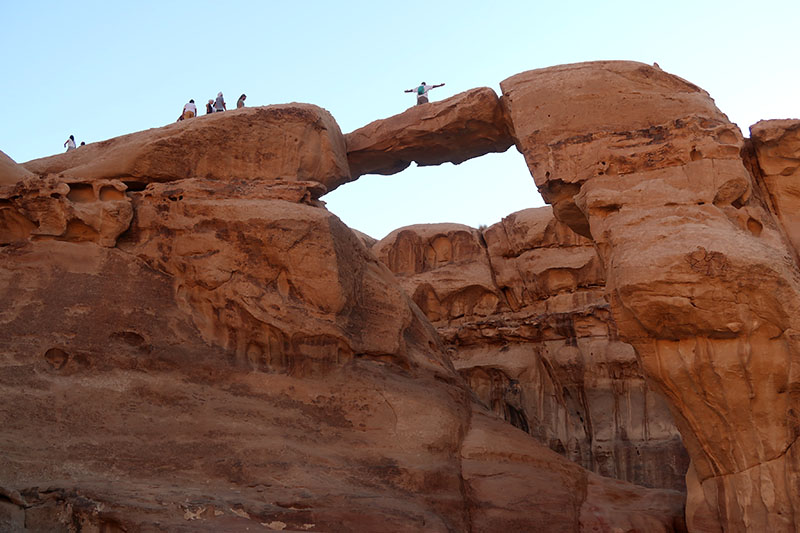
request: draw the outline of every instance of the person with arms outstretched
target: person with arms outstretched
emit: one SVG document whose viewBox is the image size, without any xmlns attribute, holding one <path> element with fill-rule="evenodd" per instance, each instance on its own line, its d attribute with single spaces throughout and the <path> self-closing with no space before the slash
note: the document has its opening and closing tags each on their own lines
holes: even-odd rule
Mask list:
<svg viewBox="0 0 800 533">
<path fill-rule="evenodd" d="M 445 85 L 444 83 L 432 85 L 428 85 L 423 81 L 419 86 L 413 89 L 406 90 L 403 92 L 410 93 L 416 93 L 417 97 L 417 106 L 429 102 L 427 94 L 431 89 L 441 87 Z"/>
</svg>

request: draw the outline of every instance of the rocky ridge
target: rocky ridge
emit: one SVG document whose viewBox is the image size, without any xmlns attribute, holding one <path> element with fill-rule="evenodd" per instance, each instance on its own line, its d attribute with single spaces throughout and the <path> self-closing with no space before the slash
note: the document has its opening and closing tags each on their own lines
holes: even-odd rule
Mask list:
<svg viewBox="0 0 800 533">
<path fill-rule="evenodd" d="M 3 290 L 0 387 L 3 391 L 0 522 L 3 528 L 32 531 L 246 531 L 252 529 L 314 531 L 486 531 L 498 527 L 566 531 L 620 528 L 671 532 L 681 523 L 683 496 L 677 491 L 650 490 L 595 475 L 558 455 L 484 409 L 455 369 L 434 327 L 362 241 L 316 200 L 342 159 L 343 136 L 308 177 L 305 164 L 319 155 L 318 129 L 308 127 L 295 156 L 263 163 L 257 177 L 228 173 L 225 160 L 188 179 L 174 162 L 150 179 L 140 162 L 166 134 L 173 156 L 204 127 L 200 119 L 182 132 L 180 124 L 108 142 L 108 149 L 141 154 L 128 160 L 71 153 L 25 164 L 41 174 L 2 188 L 0 272 Z M 230 114 L 231 128 L 239 121 L 250 127 L 248 113 Z M 302 113 L 285 113 L 317 121 L 305 105 Z"/>
<path fill-rule="evenodd" d="M 646 469 L 660 446 L 679 457 L 663 397 L 691 461 L 686 478 L 685 521 L 690 531 L 795 531 L 800 521 L 797 499 L 797 252 L 792 214 L 796 121 L 756 125 L 747 142 L 702 89 L 658 69 L 632 62 L 595 62 L 529 71 L 503 81 L 501 98 L 476 97 L 493 109 L 460 149 L 458 99 L 419 106 L 372 128 L 378 138 L 412 117 L 438 117 L 399 145 L 376 145 L 363 168 L 330 114 L 307 103 L 239 110 L 113 139 L 19 166 L 3 158 L 0 191 L 0 274 L 3 288 L 0 389 L 4 398 L 0 462 L 0 524 L 5 529 L 35 531 L 195 531 L 202 530 L 387 531 L 493 531 L 682 531 L 684 496 L 678 491 L 646 488 L 596 475 L 583 467 L 654 486 L 673 486 L 680 469 L 677 459 L 665 475 Z M 393 172 L 412 160 L 422 164 L 461 160 L 506 147 L 510 135 L 554 215 L 522 212 L 481 233 L 461 226 L 403 230 L 371 247 L 324 208 L 318 197 L 364 172 Z M 532 434 L 581 464 L 567 460 L 531 438 Z M 424 145 L 442 146 L 426 160 Z"/>
</svg>

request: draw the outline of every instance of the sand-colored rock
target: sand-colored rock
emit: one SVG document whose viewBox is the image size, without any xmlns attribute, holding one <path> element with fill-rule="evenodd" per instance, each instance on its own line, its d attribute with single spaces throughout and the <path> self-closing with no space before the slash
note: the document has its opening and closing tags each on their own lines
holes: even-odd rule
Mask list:
<svg viewBox="0 0 800 533">
<path fill-rule="evenodd" d="M 676 491 L 643 491 L 629 484 L 597 476 L 565 460 L 552 451 L 530 446 L 530 439 L 521 431 L 509 431 L 501 421 L 482 412 L 475 412 L 461 450 L 466 491 L 470 500 L 471 531 L 587 532 L 645 531 L 650 532 L 685 531 L 681 515 L 683 495 Z"/>
<path fill-rule="evenodd" d="M 38 502 L 43 496 L 31 487 L 58 487 L 109 508 L 109 515 L 127 527 L 152 527 L 157 520 L 168 530 L 220 530 L 246 513 L 250 527 L 279 520 L 295 531 L 312 522 L 320 530 L 353 530 L 356 516 L 366 532 L 393 518 L 398 530 L 415 531 L 425 524 L 432 530 L 465 529 L 457 453 L 468 417 L 465 390 L 436 380 L 437 375 L 452 383 L 454 374 L 425 318 L 411 307 L 387 270 L 374 260 L 351 231 L 324 209 L 272 197 L 263 183 L 248 180 L 226 190 L 222 182 L 190 180 L 152 186 L 134 196 L 135 222 L 115 249 L 100 248 L 92 243 L 37 241 L 3 252 L 3 316 L 4 396 L 15 409 L 3 411 L 2 484 Z M 406 402 L 405 382 L 419 389 Z M 36 456 L 36 468 L 25 465 Z"/>
<path fill-rule="evenodd" d="M 470 227 L 452 224 L 416 225 L 397 230 L 373 246 L 374 253 L 393 271 L 405 290 L 433 322 L 449 349 L 453 363 L 482 402 L 496 414 L 590 471 L 648 486 L 683 490 L 688 460 L 663 399 L 647 387 L 631 346 L 616 339 L 616 328 L 603 295 L 604 276 L 602 264 L 591 242 L 555 220 L 550 207 L 520 211 L 481 232 Z"/>
<path fill-rule="evenodd" d="M 5 400 L 0 408 L 0 523 L 36 531 L 68 531 L 70 527 L 91 531 L 401 531 L 481 531 L 490 522 L 513 523 L 529 501 L 541 501 L 540 510 L 521 518 L 535 529 L 556 512 L 571 531 L 590 531 L 581 524 L 603 523 L 605 532 L 640 520 L 665 532 L 681 521 L 680 494 L 598 480 L 600 492 L 585 491 L 587 474 L 509 425 L 498 421 L 492 430 L 492 454 L 485 454 L 479 434 L 491 418 L 477 403 L 453 367 L 435 330 L 358 236 L 312 198 L 316 182 L 200 178 L 150 184 L 144 191 L 125 193 L 135 215 L 113 248 L 65 234 L 59 239 L 28 237 L 0 249 L 0 329 L 0 392 Z M 517 482 L 499 495 L 486 492 L 484 476 L 502 478 L 516 462 L 548 483 Z M 19 189 L 36 200 L 59 186 L 41 179 L 42 190 Z M 570 492 L 573 508 L 556 510 L 548 504 Z M 642 501 L 658 500 L 642 517 Z M 607 509 L 629 500 L 609 518 Z M 56 198 L 46 206 L 64 210 Z"/>
<path fill-rule="evenodd" d="M 133 215 L 130 199 L 125 195 L 127 186 L 118 180 L 105 180 L 87 181 L 29 177 L 12 186 L 0 187 L 0 245 L 23 242 L 33 238 L 40 240 L 50 239 L 77 242 L 95 242 L 103 246 L 114 247 L 118 236 L 128 229 Z"/>
<path fill-rule="evenodd" d="M 492 89 L 486 87 L 467 91 L 438 102 L 415 106 L 400 114 L 373 122 L 346 135 L 347 155 L 353 180 L 364 174 L 394 174 L 406 168 L 414 161 L 420 166 L 433 165 L 449 162 L 456 164 L 492 152 L 504 152 L 513 144 L 499 99 Z"/>
<path fill-rule="evenodd" d="M 87 180 L 102 179 L 118 179 L 140 190 L 146 183 L 171 181 L 189 178 L 204 178 L 226 180 L 236 178 L 252 178 L 317 181 L 330 190 L 350 179 L 343 136 L 335 120 L 326 110 L 310 104 L 294 103 L 261 107 L 251 107 L 203 116 L 87 145 L 66 153 L 27 162 L 24 167 L 35 174 Z"/>
<path fill-rule="evenodd" d="M 501 83 L 518 144 L 541 191 L 554 205 L 556 216 L 594 241 L 606 270 L 606 290 L 621 339 L 634 346 L 645 374 L 667 398 L 692 460 L 688 483 L 687 524 L 692 531 L 796 531 L 800 524 L 800 508 L 797 504 L 798 463 L 794 444 L 799 431 L 797 422 L 798 320 L 800 285 L 793 251 L 789 248 L 756 183 L 739 156 L 744 143 L 738 130 L 718 111 L 706 93 L 680 79 L 645 65 L 626 62 L 600 62 L 543 69 L 521 74 Z"/>
<path fill-rule="evenodd" d="M 771 120 L 761 121 L 750 127 L 750 140 L 755 151 L 757 170 L 762 178 L 776 215 L 788 237 L 795 252 L 800 258 L 800 120 Z"/>
<path fill-rule="evenodd" d="M 553 67 L 519 74 L 501 82 L 503 105 L 509 110 L 516 145 L 524 157 L 545 200 L 553 206 L 556 216 L 582 235 L 588 236 L 589 229 L 585 214 L 576 207 L 573 199 L 583 181 L 596 176 L 614 176 L 685 164 L 700 159 L 739 159 L 741 134 L 716 107 L 706 92 L 689 82 L 648 65 L 622 61 L 598 62 Z M 728 194 L 742 193 L 740 183 L 735 179 Z M 618 86 L 625 89 L 617 93 L 612 88 Z"/>
<path fill-rule="evenodd" d="M 0 150 L 0 187 L 7 185 L 13 185 L 26 178 L 33 177 L 33 174 L 17 163 Z"/>
</svg>

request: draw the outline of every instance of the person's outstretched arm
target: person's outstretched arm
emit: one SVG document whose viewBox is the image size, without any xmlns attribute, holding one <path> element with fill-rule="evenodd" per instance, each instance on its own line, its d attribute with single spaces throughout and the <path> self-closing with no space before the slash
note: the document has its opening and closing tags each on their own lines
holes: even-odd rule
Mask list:
<svg viewBox="0 0 800 533">
<path fill-rule="evenodd" d="M 414 89 L 409 89 L 407 90 L 403 91 L 407 93 L 414 92 Z"/>
<path fill-rule="evenodd" d="M 445 83 L 440 83 L 442 84 L 433 85 L 432 88 L 436 88 L 441 87 L 445 85 Z"/>
</svg>

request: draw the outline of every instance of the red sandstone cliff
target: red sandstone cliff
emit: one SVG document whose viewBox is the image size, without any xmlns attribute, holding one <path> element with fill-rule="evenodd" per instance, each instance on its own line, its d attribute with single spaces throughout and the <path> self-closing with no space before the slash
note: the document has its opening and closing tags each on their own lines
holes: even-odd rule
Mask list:
<svg viewBox="0 0 800 533">
<path fill-rule="evenodd" d="M 793 214 L 798 121 L 760 122 L 747 143 L 704 91 L 684 80 L 637 62 L 597 62 L 530 71 L 503 81 L 500 100 L 481 89 L 414 109 L 344 136 L 328 112 L 307 104 L 241 109 L 125 136 L 23 165 L 0 156 L 0 273 L 2 284 L 0 355 L 0 529 L 31 531 L 500 531 L 682 531 L 684 495 L 673 490 L 651 489 L 597 475 L 586 469 L 653 486 L 676 487 L 683 465 L 675 427 L 691 460 L 686 480 L 686 523 L 691 531 L 795 531 L 800 523 L 797 402 L 798 232 Z M 367 172 L 393 172 L 410 163 L 456 162 L 507 147 L 511 140 L 521 152 L 551 210 L 521 212 L 480 233 L 461 226 L 418 227 L 399 231 L 371 248 L 317 201 L 324 192 Z"/>
<path fill-rule="evenodd" d="M 435 328 L 359 238 L 315 199 L 347 175 L 344 138 L 322 109 L 289 106 L 239 111 L 113 139 L 89 152 L 80 150 L 26 164 L 36 175 L 0 189 L 0 273 L 3 277 L 0 389 L 4 398 L 0 463 L 0 523 L 5 529 L 35 531 L 245 531 L 254 530 L 331 531 L 489 531 L 501 529 L 562 531 L 632 529 L 669 532 L 681 527 L 683 495 L 675 491 L 651 490 L 598 476 L 556 454 L 483 408 L 455 369 Z M 253 148 L 251 139 L 269 138 L 285 119 L 288 131 L 300 131 L 288 157 L 264 155 L 258 164 L 246 161 L 232 170 L 227 159 L 197 161 L 191 144 L 222 135 L 243 154 Z"/>
<path fill-rule="evenodd" d="M 602 263 L 590 241 L 554 219 L 549 207 L 518 212 L 483 231 L 457 225 L 419 225 L 395 231 L 373 247 L 376 256 L 394 272 L 405 289 L 437 328 L 456 367 L 486 406 L 513 425 L 529 433 L 554 450 L 594 472 L 648 486 L 683 490 L 688 459 L 664 399 L 647 386 L 632 346 L 620 340 L 604 294 L 605 279 Z"/>
</svg>

